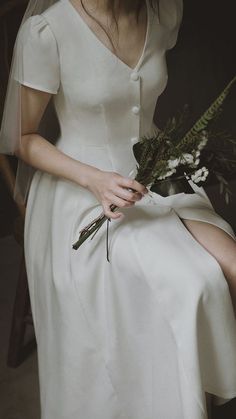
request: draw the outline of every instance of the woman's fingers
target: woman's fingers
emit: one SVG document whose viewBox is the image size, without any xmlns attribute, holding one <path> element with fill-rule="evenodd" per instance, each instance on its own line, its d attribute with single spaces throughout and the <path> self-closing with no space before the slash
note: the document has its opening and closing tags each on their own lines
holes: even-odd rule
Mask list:
<svg viewBox="0 0 236 419">
<path fill-rule="evenodd" d="M 111 211 L 110 206 L 110 204 L 106 202 L 104 203 L 103 204 L 103 208 L 105 216 L 110 219 L 117 219 L 123 216 L 123 214 L 115 211 L 116 212 Z"/>
<path fill-rule="evenodd" d="M 127 188 L 133 189 L 134 190 L 142 194 L 143 195 L 148 192 L 148 189 L 146 187 L 135 180 L 130 179 L 128 178 L 122 177 L 120 181 L 120 186 Z"/>
<path fill-rule="evenodd" d="M 108 197 L 107 202 L 111 202 L 116 206 L 120 208 L 125 207 L 129 207 L 134 205 L 134 201 L 131 201 L 125 200 L 121 198 L 120 197 L 113 194 L 112 194 Z"/>
<path fill-rule="evenodd" d="M 139 200 L 143 197 L 143 194 L 142 194 L 138 192 L 129 191 L 129 190 L 118 186 L 114 191 L 114 194 L 119 197 L 123 199 L 128 201 L 135 202 Z"/>
<path fill-rule="evenodd" d="M 116 181 L 116 186 L 109 194 L 107 193 L 104 202 L 103 200 L 103 205 L 104 213 L 108 218 L 115 219 L 122 217 L 123 213 L 116 212 L 111 211 L 110 207 L 111 203 L 117 207 L 120 208 L 130 207 L 134 205 L 136 201 L 140 200 L 144 194 L 148 192 L 147 188 L 135 181 L 130 179 L 123 178 L 119 179 L 119 184 L 122 184 L 122 186 L 117 185 Z"/>
<path fill-rule="evenodd" d="M 140 200 L 148 191 L 146 187 L 135 180 L 121 176 L 119 173 L 113 172 L 100 171 L 93 174 L 87 187 L 96 197 L 103 207 L 104 213 L 108 218 L 115 219 L 122 217 L 124 213 L 120 213 L 117 211 L 113 212 L 110 207 L 112 204 L 119 208 L 130 207 L 134 205 L 136 201 Z"/>
</svg>

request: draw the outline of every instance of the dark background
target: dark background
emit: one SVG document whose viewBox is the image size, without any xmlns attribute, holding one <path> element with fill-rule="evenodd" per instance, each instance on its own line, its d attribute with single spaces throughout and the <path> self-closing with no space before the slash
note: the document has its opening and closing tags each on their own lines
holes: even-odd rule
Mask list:
<svg viewBox="0 0 236 419">
<path fill-rule="evenodd" d="M 176 47 L 167 54 L 169 73 L 169 81 L 165 91 L 158 101 L 156 109 L 156 119 L 161 127 L 168 117 L 183 109 L 184 104 L 188 104 L 190 112 L 189 127 L 200 116 L 223 89 L 236 73 L 236 0 L 228 0 L 224 2 L 220 0 L 185 0 L 183 21 L 180 30 Z M 219 193 L 219 187 L 213 184 L 209 185 L 205 189 L 215 208 L 232 226 L 236 232 L 236 172 L 228 178 L 231 189 L 234 194 L 230 206 L 226 204 L 223 197 Z M 225 129 L 236 136 L 236 90 L 234 86 L 224 104 L 222 113 L 216 126 L 218 131 Z"/>
<path fill-rule="evenodd" d="M 236 25 L 235 21 L 236 13 L 235 0 L 228 0 L 223 2 L 219 0 L 185 0 L 183 20 L 179 34 L 177 46 L 167 53 L 167 58 L 169 73 L 169 81 L 166 89 L 159 99 L 156 109 L 155 118 L 158 126 L 162 127 L 169 116 L 173 115 L 183 108 L 184 104 L 189 104 L 190 116 L 189 124 L 193 123 L 198 116 L 207 108 L 210 103 L 236 73 Z M 23 0 L 0 0 L 0 118 L 1 118 L 13 45 L 15 38 L 27 1 Z M 18 213 L 4 180 L 3 176 L 0 170 L 0 238 L 11 236 L 14 232 L 15 225 L 14 221 Z M 224 198 L 219 193 L 219 188 L 215 183 L 206 187 L 206 191 L 212 202 L 217 212 L 221 214 L 232 226 L 236 232 L 236 175 L 235 173 L 228 179 L 234 195 L 229 205 L 224 202 Z M 234 87 L 225 104 L 223 113 L 218 121 L 219 129 L 225 128 L 236 135 L 236 91 Z M 236 404 L 235 399 L 214 411 L 214 418 L 227 419 L 236 418 Z M 10 164 L 14 171 L 16 167 L 16 158 L 10 157 Z M 0 255 L 0 270 L 2 265 Z M 16 416 L 21 419 L 25 416 Z M 14 289 L 12 289 L 13 295 L 14 299 Z"/>
</svg>

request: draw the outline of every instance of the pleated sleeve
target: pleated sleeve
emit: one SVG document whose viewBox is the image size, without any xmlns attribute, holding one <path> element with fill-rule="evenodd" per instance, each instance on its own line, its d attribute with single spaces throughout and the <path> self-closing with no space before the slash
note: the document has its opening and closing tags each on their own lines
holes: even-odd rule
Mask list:
<svg viewBox="0 0 236 419">
<path fill-rule="evenodd" d="M 14 78 L 24 85 L 35 89 L 54 94 L 58 92 L 60 81 L 60 70 L 58 48 L 55 37 L 50 27 L 45 18 L 41 15 L 36 15 L 27 19 L 19 30 L 15 46 L 16 50 L 16 64 L 14 72 Z"/>
</svg>

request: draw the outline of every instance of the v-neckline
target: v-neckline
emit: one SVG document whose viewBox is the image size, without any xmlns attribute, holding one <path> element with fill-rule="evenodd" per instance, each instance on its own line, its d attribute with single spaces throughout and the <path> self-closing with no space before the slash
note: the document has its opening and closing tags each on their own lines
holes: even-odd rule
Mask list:
<svg viewBox="0 0 236 419">
<path fill-rule="evenodd" d="M 62 0 L 65 1 L 68 5 L 68 6 L 74 15 L 78 18 L 81 23 L 92 37 L 94 38 L 97 44 L 101 47 L 112 57 L 116 59 L 125 67 L 131 72 L 135 72 L 138 71 L 141 66 L 143 62 L 148 42 L 150 34 L 150 12 L 149 7 L 148 0 L 145 0 L 146 6 L 147 16 L 147 20 L 145 38 L 143 48 L 140 56 L 137 63 L 136 63 L 135 67 L 131 67 L 126 63 L 118 56 L 113 52 L 105 45 L 88 25 L 74 6 L 71 2 L 70 0 Z"/>
</svg>

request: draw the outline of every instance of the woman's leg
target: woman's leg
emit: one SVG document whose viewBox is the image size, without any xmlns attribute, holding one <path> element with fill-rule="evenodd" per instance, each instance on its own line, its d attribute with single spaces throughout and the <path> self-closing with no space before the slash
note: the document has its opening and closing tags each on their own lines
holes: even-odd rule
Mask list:
<svg viewBox="0 0 236 419">
<path fill-rule="evenodd" d="M 185 219 L 181 219 L 184 224 L 193 236 L 205 249 L 211 253 L 219 263 L 225 276 L 228 283 L 231 296 L 236 317 L 236 241 L 224 231 L 220 228 L 214 225 L 205 222 Z"/>
</svg>

